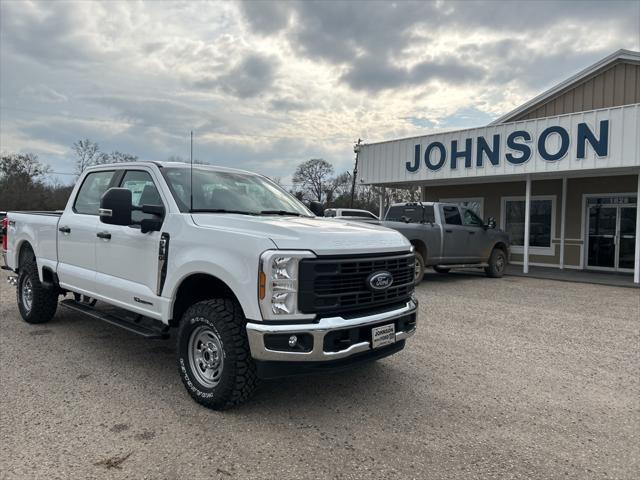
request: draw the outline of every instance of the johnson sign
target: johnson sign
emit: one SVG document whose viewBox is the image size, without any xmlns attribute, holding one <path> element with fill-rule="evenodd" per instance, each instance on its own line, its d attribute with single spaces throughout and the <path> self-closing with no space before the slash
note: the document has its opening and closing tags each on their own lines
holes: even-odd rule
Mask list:
<svg viewBox="0 0 640 480">
<path fill-rule="evenodd" d="M 483 136 L 470 137 L 461 142 L 455 138 L 448 144 L 435 140 L 425 145 L 415 144 L 413 161 L 407 161 L 405 165 L 408 172 L 413 173 L 418 172 L 422 166 L 431 171 L 439 171 L 448 163 L 450 169 L 483 167 L 486 163 L 497 167 L 503 161 L 513 165 L 521 165 L 527 162 L 536 151 L 544 161 L 555 162 L 562 160 L 571 150 L 577 159 L 584 159 L 590 147 L 599 158 L 607 157 L 609 150 L 609 119 L 599 121 L 599 127 L 594 131 L 586 122 L 578 123 L 575 131 L 569 131 L 562 126 L 554 125 L 546 127 L 536 139 L 529 130 L 520 129 L 510 132 L 506 137 L 505 151 L 501 151 L 502 140 L 500 132 L 489 137 Z"/>
</svg>

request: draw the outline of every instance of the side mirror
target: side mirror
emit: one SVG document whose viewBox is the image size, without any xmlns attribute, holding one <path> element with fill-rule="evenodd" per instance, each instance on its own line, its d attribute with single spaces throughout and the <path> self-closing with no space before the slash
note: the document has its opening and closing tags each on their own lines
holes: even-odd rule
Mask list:
<svg viewBox="0 0 640 480">
<path fill-rule="evenodd" d="M 144 213 L 151 214 L 162 218 L 165 214 L 165 210 L 163 206 L 161 205 L 142 205 L 141 210 Z"/>
<path fill-rule="evenodd" d="M 494 217 L 489 217 L 486 224 L 487 228 L 491 229 L 495 229 L 496 227 L 496 221 Z"/>
<path fill-rule="evenodd" d="M 309 205 L 309 209 L 317 216 L 321 217 L 324 216 L 324 207 L 322 203 L 317 201 L 311 201 Z"/>
<path fill-rule="evenodd" d="M 132 198 L 132 194 L 130 190 L 125 188 L 111 188 L 104 193 L 101 199 L 99 213 L 101 222 L 107 224 L 127 226 L 131 224 Z"/>
<path fill-rule="evenodd" d="M 162 227 L 162 219 L 144 219 L 140 221 L 141 232 L 143 234 L 155 231 L 160 231 Z"/>
</svg>

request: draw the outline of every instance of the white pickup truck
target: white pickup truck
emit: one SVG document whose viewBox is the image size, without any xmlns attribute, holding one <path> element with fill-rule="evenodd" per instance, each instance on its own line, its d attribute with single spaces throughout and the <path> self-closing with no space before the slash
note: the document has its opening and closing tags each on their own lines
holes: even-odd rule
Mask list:
<svg viewBox="0 0 640 480">
<path fill-rule="evenodd" d="M 241 403 L 251 395 L 260 379 L 339 368 L 399 352 L 416 328 L 417 303 L 414 294 L 415 259 L 412 246 L 401 233 L 375 225 L 318 219 L 304 205 L 265 177 L 240 170 L 178 163 L 139 162 L 93 167 L 82 173 L 63 212 L 9 212 L 5 221 L 4 268 L 16 273 L 8 278 L 16 286 L 19 313 L 28 323 L 44 323 L 54 317 L 58 304 L 149 338 L 167 338 L 172 327 L 177 328 L 177 365 L 184 384 L 194 400 L 210 408 L 223 409 Z"/>
</svg>

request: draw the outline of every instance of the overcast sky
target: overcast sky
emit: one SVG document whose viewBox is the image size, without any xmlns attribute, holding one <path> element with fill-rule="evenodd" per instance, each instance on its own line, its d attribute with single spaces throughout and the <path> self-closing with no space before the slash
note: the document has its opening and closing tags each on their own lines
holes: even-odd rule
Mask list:
<svg viewBox="0 0 640 480">
<path fill-rule="evenodd" d="M 165 160 L 171 156 L 189 157 L 188 131 L 194 129 L 196 157 L 209 163 L 240 167 L 288 180 L 298 162 L 312 158 L 326 158 L 341 172 L 353 167 L 352 143 L 359 137 L 369 142 L 474 126 L 481 126 L 619 48 L 640 49 L 640 1 L 435 2 L 313 1 L 227 3 L 205 2 L 24 2 L 0 1 L 0 149 L 5 152 L 34 151 L 57 172 L 73 172 L 72 142 L 87 137 L 99 143 L 103 151 L 119 150 L 150 160 Z"/>
</svg>

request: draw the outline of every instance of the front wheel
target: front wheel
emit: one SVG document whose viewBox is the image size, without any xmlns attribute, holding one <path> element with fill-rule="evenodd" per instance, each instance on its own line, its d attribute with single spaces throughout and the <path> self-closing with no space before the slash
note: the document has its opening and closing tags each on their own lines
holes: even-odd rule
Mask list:
<svg viewBox="0 0 640 480">
<path fill-rule="evenodd" d="M 35 261 L 30 261 L 23 264 L 20 268 L 17 285 L 17 300 L 19 311 L 22 317 L 27 323 L 34 324 L 45 323 L 52 319 L 55 314 L 57 308 L 58 294 L 55 288 L 51 287 L 47 287 L 41 283 L 38 274 L 37 266 Z"/>
<path fill-rule="evenodd" d="M 424 260 L 421 254 L 415 251 L 414 279 L 416 285 L 421 283 L 424 277 L 425 269 Z"/>
<path fill-rule="evenodd" d="M 218 410 L 226 409 L 244 402 L 251 396 L 258 383 L 254 361 L 251 356 L 246 331 L 246 322 L 239 305 L 231 299 L 219 298 L 196 303 L 187 310 L 183 316 L 178 333 L 178 366 L 184 385 L 195 400 L 206 407 Z"/>
<path fill-rule="evenodd" d="M 499 278 L 503 276 L 506 268 L 507 262 L 507 258 L 505 252 L 500 248 L 494 248 L 490 256 L 489 263 L 488 267 L 484 269 L 487 276 L 491 278 Z"/>
</svg>

